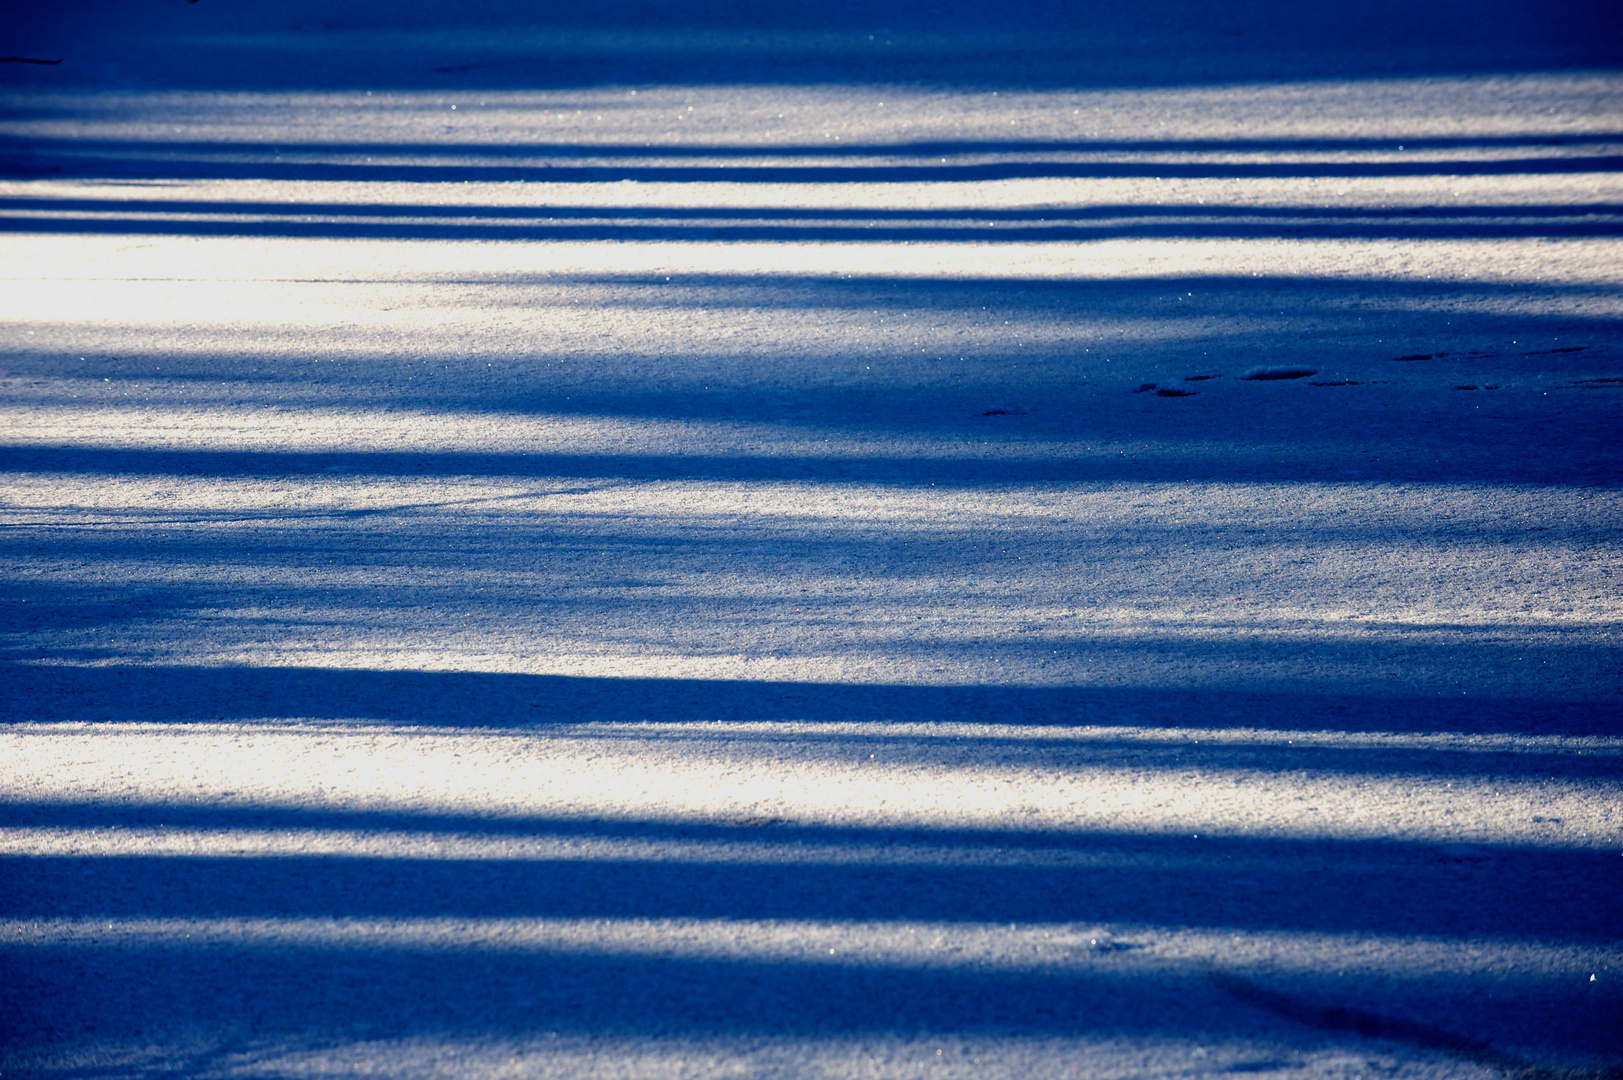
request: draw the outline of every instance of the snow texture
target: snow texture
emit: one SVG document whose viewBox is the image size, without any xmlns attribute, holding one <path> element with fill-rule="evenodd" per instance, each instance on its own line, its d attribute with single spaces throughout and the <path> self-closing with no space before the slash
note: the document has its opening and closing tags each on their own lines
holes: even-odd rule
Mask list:
<svg viewBox="0 0 1623 1080">
<path fill-rule="evenodd" d="M 7 1077 L 988 1077 L 1595 1078 L 1623 1075 L 1623 711 L 1619 696 L 1623 493 L 1623 53 L 1616 5 L 1596 3 L 901 3 L 225 3 L 17 4 L 0 36 L 0 329 L 0 1073 Z"/>
</svg>

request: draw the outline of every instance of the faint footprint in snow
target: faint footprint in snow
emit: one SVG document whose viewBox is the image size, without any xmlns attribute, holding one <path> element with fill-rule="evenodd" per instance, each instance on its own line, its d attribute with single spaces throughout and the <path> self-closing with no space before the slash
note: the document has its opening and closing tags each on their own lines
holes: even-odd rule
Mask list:
<svg viewBox="0 0 1623 1080">
<path fill-rule="evenodd" d="M 1101 938 L 1090 938 L 1088 946 L 1091 950 L 1097 952 L 1121 952 L 1139 949 L 1144 947 L 1141 943 L 1129 941 L 1118 941 Z"/>
<path fill-rule="evenodd" d="M 1128 939 L 1115 939 L 1106 931 L 1074 931 L 1051 938 L 1052 944 L 1072 949 L 1084 949 L 1089 951 L 1106 953 L 1131 951 L 1148 947 L 1145 942 Z"/>
<path fill-rule="evenodd" d="M 1249 370 L 1240 377 L 1244 380 L 1253 381 L 1268 381 L 1291 380 L 1303 378 L 1317 374 L 1317 370 L 1298 367 L 1257 367 Z"/>
</svg>

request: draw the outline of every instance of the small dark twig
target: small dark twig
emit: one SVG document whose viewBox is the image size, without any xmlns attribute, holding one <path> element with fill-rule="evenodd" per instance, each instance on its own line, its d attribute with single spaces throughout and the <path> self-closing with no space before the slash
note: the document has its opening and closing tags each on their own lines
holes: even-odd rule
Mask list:
<svg viewBox="0 0 1623 1080">
<path fill-rule="evenodd" d="M 0 63 L 22 63 L 52 66 L 60 64 L 63 60 L 59 59 L 47 59 L 24 57 L 0 57 Z"/>
</svg>

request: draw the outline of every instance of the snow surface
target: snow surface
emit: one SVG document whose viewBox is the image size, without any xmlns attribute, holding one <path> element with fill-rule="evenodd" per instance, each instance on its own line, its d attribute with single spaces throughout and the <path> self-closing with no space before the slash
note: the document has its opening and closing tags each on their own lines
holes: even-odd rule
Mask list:
<svg viewBox="0 0 1623 1080">
<path fill-rule="evenodd" d="M 268 4 L 42 4 L 11 21 L 0 52 L 61 64 L 0 63 L 0 1065 L 9 1076 L 1605 1077 L 1623 1070 L 1623 709 L 1620 698 L 1623 351 L 1623 59 L 1615 10 L 1600 4 L 936 4 Z"/>
</svg>

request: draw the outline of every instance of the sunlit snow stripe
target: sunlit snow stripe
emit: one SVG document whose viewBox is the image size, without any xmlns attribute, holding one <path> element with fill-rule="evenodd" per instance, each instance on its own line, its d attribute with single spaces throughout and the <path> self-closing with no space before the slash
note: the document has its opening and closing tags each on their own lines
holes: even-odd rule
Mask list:
<svg viewBox="0 0 1623 1080">
<path fill-rule="evenodd" d="M 1262 733 L 1207 734 L 1205 753 L 1195 733 L 1159 757 L 1112 759 L 1112 730 L 1056 738 L 1083 752 L 1094 739 L 1105 751 L 1057 764 L 1039 759 L 1026 766 L 940 741 L 922 747 L 892 746 L 854 734 L 827 741 L 817 725 L 778 724 L 736 728 L 652 725 L 456 735 L 397 728 L 268 730 L 251 725 L 165 728 L 86 724 L 11 730 L 0 736 L 0 755 L 11 763 L 0 792 L 19 803 L 99 804 L 192 807 L 210 806 L 230 815 L 249 814 L 256 806 L 323 813 L 478 814 L 521 822 L 526 818 L 712 824 L 770 818 L 814 828 L 1026 830 L 1131 835 L 1400 840 L 1405 843 L 1508 843 L 1535 848 L 1610 849 L 1618 843 L 1613 813 L 1623 795 L 1623 781 L 1590 775 L 1503 775 L 1501 771 L 1342 772 L 1323 755 L 1336 749 L 1337 734 Z M 1563 752 L 1616 758 L 1623 742 L 1600 738 L 1530 744 Z M 1395 751 L 1439 751 L 1464 737 L 1399 736 L 1387 745 Z M 1226 746 L 1262 748 L 1267 755 L 1250 762 L 1210 757 Z M 1031 738 L 1026 732 L 989 725 L 963 741 Z M 1513 736 L 1488 736 L 1479 745 L 1514 755 L 1520 745 Z M 322 842 L 346 850 L 339 822 L 311 823 L 338 830 Z M 408 823 L 392 823 L 408 847 L 422 848 Z M 202 831 L 196 840 L 203 851 L 221 844 L 221 836 Z M 1379 747 L 1381 736 L 1361 735 L 1348 748 Z M 44 844 L 81 842 L 76 831 Z M 27 830 L 10 836 L 30 848 Z"/>
<path fill-rule="evenodd" d="M 1389 978 L 1490 977 L 1496 980 L 1570 978 L 1575 985 L 1597 967 L 1623 967 L 1623 947 L 1505 939 L 1457 940 L 1397 934 L 1206 930 L 1138 923 L 967 924 L 962 922 L 725 919 L 273 918 L 96 918 L 0 919 L 0 942 L 7 948 L 335 949 L 599 955 L 907 968 L 987 966 L 1008 970 L 1052 970 L 1100 965 L 1157 968 L 1204 964 L 1281 976 L 1318 974 L 1330 967 L 1349 977 L 1376 976 Z"/>
</svg>

